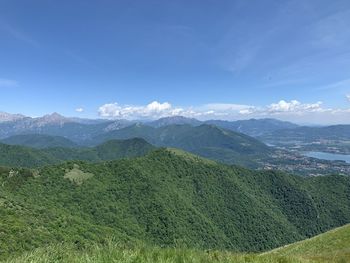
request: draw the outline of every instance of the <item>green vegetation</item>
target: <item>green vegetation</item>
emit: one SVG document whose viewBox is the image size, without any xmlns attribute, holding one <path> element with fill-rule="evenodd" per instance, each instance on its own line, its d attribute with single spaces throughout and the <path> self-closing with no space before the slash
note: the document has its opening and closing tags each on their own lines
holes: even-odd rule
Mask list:
<svg viewBox="0 0 350 263">
<path fill-rule="evenodd" d="M 93 162 L 118 159 L 128 157 L 135 157 L 143 155 L 155 148 L 151 145 L 142 139 L 136 138 L 122 141 L 115 140 L 109 141 L 95 147 L 89 148 L 64 148 L 60 147 L 43 149 L 35 149 L 22 146 L 0 144 L 0 165 L 16 167 L 26 167 L 30 168 L 59 163 L 70 160 L 84 160 Z"/>
<path fill-rule="evenodd" d="M 232 131 L 219 128 L 213 125 L 204 124 L 199 126 L 183 125 L 173 125 L 163 126 L 156 128 L 140 124 L 135 124 L 119 130 L 115 130 L 95 137 L 93 143 L 100 143 L 107 140 L 114 139 L 127 139 L 137 137 L 142 138 L 154 145 L 164 147 L 173 147 L 182 149 L 206 158 L 231 164 L 235 164 L 257 168 L 257 160 L 267 157 L 273 150 L 261 142 L 253 138 L 243 134 Z"/>
<path fill-rule="evenodd" d="M 86 173 L 80 170 L 78 165 L 75 164 L 71 170 L 67 170 L 64 176 L 64 178 L 68 179 L 72 182 L 78 185 L 80 185 L 86 180 L 87 180 L 93 176 L 95 176 L 91 173 Z"/>
<path fill-rule="evenodd" d="M 73 244 L 78 250 L 76 256 L 80 257 L 80 252 L 95 244 L 103 246 L 111 238 L 120 244 L 144 244 L 148 246 L 177 247 L 187 247 L 193 249 L 214 249 L 236 251 L 263 251 L 316 235 L 332 228 L 346 224 L 350 221 L 350 204 L 349 199 L 350 177 L 330 176 L 311 178 L 303 178 L 276 172 L 259 172 L 237 167 L 233 167 L 206 160 L 177 150 L 157 149 L 143 157 L 98 163 L 90 163 L 74 161 L 52 166 L 43 167 L 36 170 L 0 168 L 0 257 L 4 258 L 50 244 L 54 246 L 58 243 Z M 64 178 L 67 173 L 84 181 L 71 181 Z"/>
<path fill-rule="evenodd" d="M 261 254 L 254 254 L 234 253 L 225 251 L 205 250 L 198 250 L 182 248 L 164 248 L 147 246 L 140 244 L 133 245 L 127 244 L 122 245 L 109 240 L 103 245 L 94 244 L 84 249 L 79 249 L 72 245 L 54 245 L 36 250 L 8 260 L 7 263 L 45 262 L 65 262 L 69 263 L 92 262 L 118 262 L 122 263 L 126 262 L 145 263 L 176 263 L 180 262 L 203 263 L 246 263 L 250 262 L 261 263 L 327 263 L 332 262 L 345 263 L 350 261 L 350 225 L 346 225 L 317 236 L 313 238 L 302 241 Z"/>
<path fill-rule="evenodd" d="M 2 143 L 12 145 L 20 145 L 29 147 L 42 149 L 43 148 L 64 147 L 70 148 L 74 147 L 78 147 L 79 146 L 70 140 L 60 136 L 53 136 L 41 134 L 26 134 L 24 135 L 18 135 L 6 138 L 6 139 L 1 140 Z"/>
<path fill-rule="evenodd" d="M 123 246 L 111 243 L 105 246 L 100 246 L 96 245 L 83 250 L 78 250 L 71 246 L 54 246 L 39 249 L 31 253 L 27 253 L 19 257 L 6 261 L 8 263 L 54 263 L 58 262 L 65 263 L 83 263 L 87 262 L 102 263 L 114 262 L 117 263 L 124 263 L 128 262 L 133 263 L 215 263 L 276 263 L 299 263 L 306 262 L 296 258 L 288 258 L 276 256 L 266 256 L 262 257 L 258 255 L 240 254 L 235 254 L 227 252 L 195 250 L 176 248 L 165 248 L 142 246 L 142 245 L 130 248 Z"/>
<path fill-rule="evenodd" d="M 311 260 L 319 262 L 343 262 L 345 263 L 350 261 L 350 224 L 342 227 L 337 228 L 325 233 L 309 239 L 291 244 L 281 248 L 276 249 L 266 254 L 269 255 L 277 255 L 287 257 L 297 257 L 306 260 Z"/>
</svg>

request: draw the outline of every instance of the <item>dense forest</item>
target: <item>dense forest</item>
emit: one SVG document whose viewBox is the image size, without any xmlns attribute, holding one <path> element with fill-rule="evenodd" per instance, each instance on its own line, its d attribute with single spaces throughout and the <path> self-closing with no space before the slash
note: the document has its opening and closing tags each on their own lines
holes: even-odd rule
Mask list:
<svg viewBox="0 0 350 263">
<path fill-rule="evenodd" d="M 74 161 L 33 169 L 3 167 L 0 171 L 0 231 L 0 254 L 2 258 L 38 247 L 63 241 L 82 248 L 93 242 L 102 244 L 111 238 L 124 244 L 140 242 L 160 246 L 178 246 L 196 248 L 227 249 L 234 251 L 263 251 L 318 234 L 334 227 L 346 224 L 350 221 L 350 177 L 334 176 L 303 178 L 274 171 L 262 172 L 221 164 L 178 150 L 161 148 L 151 151 L 147 156 L 97 163 Z"/>
</svg>

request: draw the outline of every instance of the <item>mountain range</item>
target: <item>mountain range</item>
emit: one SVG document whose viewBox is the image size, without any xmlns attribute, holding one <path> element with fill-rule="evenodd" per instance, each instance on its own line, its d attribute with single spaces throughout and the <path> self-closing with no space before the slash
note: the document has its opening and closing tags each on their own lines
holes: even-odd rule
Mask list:
<svg viewBox="0 0 350 263">
<path fill-rule="evenodd" d="M 94 162 L 124 158 L 130 157 L 141 156 L 154 149 L 155 147 L 142 139 L 136 138 L 126 140 L 111 140 L 99 145 L 95 147 L 66 148 L 62 147 L 58 147 L 38 149 L 17 145 L 11 145 L 0 143 L 0 165 L 14 167 L 28 167 L 30 168 L 43 166 L 51 164 L 55 164 L 70 160 L 84 160 Z"/>
<path fill-rule="evenodd" d="M 125 128 L 108 132 L 93 138 L 93 143 L 99 143 L 113 139 L 129 139 L 135 137 L 142 138 L 154 145 L 158 146 L 179 148 L 211 159 L 233 164 L 237 164 L 249 166 L 256 166 L 256 160 L 265 157 L 274 150 L 257 140 L 249 136 L 232 131 L 223 129 L 213 125 L 203 124 L 199 126 L 192 126 L 187 124 L 183 125 L 173 125 L 163 126 L 156 128 L 143 124 L 135 124 Z"/>
<path fill-rule="evenodd" d="M 321 151 L 350 154 L 350 146 L 347 142 L 346 125 L 323 127 L 300 127 L 295 124 L 272 119 L 255 119 L 229 122 L 229 121 L 212 120 L 203 122 L 195 119 L 178 116 L 168 117 L 153 121 L 105 120 L 98 119 L 94 120 L 64 117 L 55 113 L 36 118 L 24 117 L 10 121 L 0 122 L 0 142 L 5 144 L 18 145 L 42 149 L 53 147 L 74 148 L 80 148 L 93 147 L 109 140 L 120 139 L 142 138 L 157 147 L 172 147 L 179 148 L 210 159 L 230 164 L 236 164 L 251 168 L 278 169 L 302 175 L 321 175 L 331 173 L 349 174 L 350 166 L 344 162 L 332 162 L 303 156 L 303 151 Z M 305 143 L 296 139 L 296 134 L 305 141 L 309 138 L 318 138 L 318 140 Z M 270 145 L 278 147 L 269 147 L 263 143 Z M 334 138 L 331 142 L 329 138 Z M 81 159 L 86 160 L 86 156 Z"/>
<path fill-rule="evenodd" d="M 172 125 L 185 125 L 198 126 L 204 124 L 214 125 L 221 128 L 238 132 L 244 133 L 251 136 L 257 136 L 277 130 L 294 128 L 299 127 L 295 124 L 273 119 L 256 119 L 236 121 L 222 121 L 218 120 L 200 121 L 196 119 L 179 116 L 166 117 L 153 121 L 144 121 L 112 120 L 69 118 L 63 116 L 57 113 L 46 115 L 42 117 L 32 118 L 17 114 L 2 113 L 0 116 L 0 138 L 4 138 L 19 134 L 38 133 L 66 137 L 71 140 L 78 142 L 91 139 L 93 137 L 106 132 L 120 129 L 138 123 L 156 128 Z"/>
</svg>

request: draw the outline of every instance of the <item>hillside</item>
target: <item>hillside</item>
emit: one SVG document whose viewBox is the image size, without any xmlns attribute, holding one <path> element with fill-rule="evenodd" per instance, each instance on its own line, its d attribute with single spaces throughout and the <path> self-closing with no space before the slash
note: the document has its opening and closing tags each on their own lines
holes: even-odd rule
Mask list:
<svg viewBox="0 0 350 263">
<path fill-rule="evenodd" d="M 47 165 L 60 163 L 64 161 L 73 160 L 83 160 L 95 162 L 99 161 L 121 159 L 119 158 L 142 156 L 156 147 L 151 145 L 142 139 L 136 138 L 126 140 L 111 140 L 95 147 L 73 148 L 68 148 L 58 147 L 43 149 L 36 149 L 23 146 L 0 144 L 0 165 L 16 167 L 26 167 L 30 168 Z"/>
<path fill-rule="evenodd" d="M 279 130 L 285 130 L 294 129 L 300 126 L 293 123 L 285 121 L 278 120 L 276 119 L 266 118 L 264 119 L 256 119 L 242 120 L 234 121 L 212 120 L 207 121 L 204 123 L 215 125 L 222 128 L 246 134 L 250 136 L 256 137 L 260 136 L 274 132 L 278 133 Z"/>
<path fill-rule="evenodd" d="M 310 237 L 330 229 L 350 222 L 350 204 L 349 199 L 350 177 L 328 176 L 312 178 L 302 178 L 275 172 L 258 172 L 236 167 L 232 167 L 206 160 L 174 150 L 158 149 L 143 157 L 100 163 L 71 162 L 33 170 L 1 168 L 0 181 L 1 218 L 0 229 L 0 249 L 2 258 L 21 252 L 57 242 L 73 243 L 81 249 L 93 243 L 103 244 L 112 237 L 121 244 L 140 242 L 147 244 L 172 247 L 178 244 L 191 248 L 227 249 L 233 251 L 257 251 L 266 250 Z"/>
<path fill-rule="evenodd" d="M 314 260 L 318 262 L 350 262 L 350 225 L 345 225 L 347 226 L 340 227 L 312 238 L 288 245 L 284 247 L 273 250 L 265 254 L 270 255 L 276 255 L 286 257 L 295 257 L 300 258 L 306 260 Z"/>
<path fill-rule="evenodd" d="M 41 148 L 63 147 L 71 148 L 74 147 L 78 147 L 78 145 L 70 140 L 66 138 L 59 136 L 53 136 L 42 134 L 26 134 L 22 135 L 17 135 L 6 138 L 0 141 L 2 143 L 10 145 L 20 145 L 34 148 L 43 149 Z"/>
<path fill-rule="evenodd" d="M 172 125 L 156 128 L 140 124 L 136 124 L 125 128 L 109 132 L 94 138 L 94 143 L 100 143 L 107 140 L 114 139 L 126 139 L 136 137 L 143 138 L 154 145 L 158 146 L 179 148 L 199 155 L 211 159 L 231 164 L 236 164 L 253 167 L 256 167 L 256 160 L 265 157 L 272 152 L 272 149 L 259 141 L 244 134 L 222 129 L 212 125 L 203 124 L 199 126 L 183 125 Z"/>
<path fill-rule="evenodd" d="M 192 118 L 188 118 L 181 116 L 173 116 L 159 119 L 151 122 L 145 123 L 150 126 L 158 128 L 160 127 L 172 125 L 182 125 L 186 124 L 194 126 L 198 126 L 203 124 L 214 125 L 221 128 L 229 130 L 246 134 L 255 137 L 270 133 L 279 130 L 289 129 L 293 129 L 299 127 L 298 125 L 290 122 L 270 118 L 256 119 L 238 120 L 234 121 L 216 120 L 199 121 L 199 120 Z"/>
</svg>

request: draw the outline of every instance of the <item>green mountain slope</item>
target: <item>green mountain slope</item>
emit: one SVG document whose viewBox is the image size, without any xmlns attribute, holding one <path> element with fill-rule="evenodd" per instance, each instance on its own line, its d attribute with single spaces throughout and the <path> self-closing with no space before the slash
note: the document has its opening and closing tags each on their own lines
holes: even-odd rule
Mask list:
<svg viewBox="0 0 350 263">
<path fill-rule="evenodd" d="M 1 140 L 2 143 L 10 145 L 20 145 L 29 147 L 43 149 L 41 148 L 63 147 L 71 148 L 73 147 L 77 147 L 78 145 L 70 140 L 60 136 L 53 136 L 41 134 L 27 134 L 23 135 L 17 135 L 9 137 L 5 139 Z"/>
<path fill-rule="evenodd" d="M 114 139 L 126 139 L 136 137 L 140 137 L 157 146 L 172 147 L 179 148 L 214 160 L 221 161 L 231 164 L 236 164 L 253 167 L 256 167 L 256 160 L 265 157 L 272 152 L 272 149 L 259 141 L 253 138 L 243 134 L 219 128 L 215 126 L 204 124 L 199 126 L 183 125 L 172 125 L 156 128 L 145 125 L 137 124 L 125 128 L 114 131 L 95 137 L 95 143 L 100 143 L 107 140 Z"/>
<path fill-rule="evenodd" d="M 278 133 L 279 130 L 293 129 L 299 127 L 295 123 L 288 122 L 275 119 L 265 118 L 263 119 L 256 119 L 242 120 L 234 121 L 212 120 L 207 121 L 204 123 L 215 125 L 222 128 L 246 134 L 250 136 L 256 137 L 273 132 Z"/>
<path fill-rule="evenodd" d="M 73 243 L 82 248 L 91 243 L 102 243 L 112 237 L 120 243 L 131 242 L 142 242 L 150 245 L 169 246 L 183 245 L 193 248 L 227 249 L 235 251 L 257 251 L 266 250 L 319 234 L 331 228 L 346 224 L 350 221 L 350 202 L 349 197 L 350 177 L 328 176 L 313 178 L 302 178 L 274 172 L 260 172 L 219 164 L 176 150 L 158 149 L 143 157 L 93 164 L 81 162 L 71 162 L 59 165 L 45 167 L 33 172 L 21 169 L 2 169 L 0 180 L 0 233 L 0 249 L 2 257 L 49 244 L 60 242 Z"/>
<path fill-rule="evenodd" d="M 300 258 L 306 260 L 314 260 L 318 262 L 350 262 L 350 225 L 345 225 L 347 226 L 340 227 L 312 238 L 288 245 L 284 247 L 276 249 L 265 254 L 270 255 L 275 255 L 287 257 L 295 257 Z"/>
<path fill-rule="evenodd" d="M 52 164 L 56 164 L 64 161 L 73 160 L 83 160 L 95 162 L 98 161 L 118 159 L 128 157 L 142 156 L 151 150 L 155 148 L 144 140 L 137 138 L 126 140 L 113 140 L 105 142 L 104 144 L 89 148 L 88 147 L 82 148 L 65 148 L 61 147 L 42 149 L 35 149 L 27 147 L 14 145 L 0 144 L 0 165 L 18 167 L 35 167 Z"/>
</svg>

